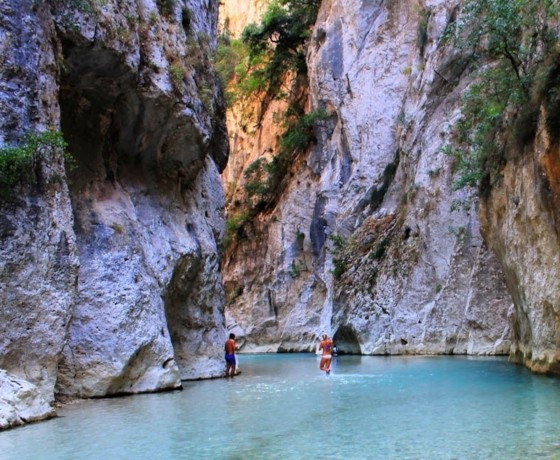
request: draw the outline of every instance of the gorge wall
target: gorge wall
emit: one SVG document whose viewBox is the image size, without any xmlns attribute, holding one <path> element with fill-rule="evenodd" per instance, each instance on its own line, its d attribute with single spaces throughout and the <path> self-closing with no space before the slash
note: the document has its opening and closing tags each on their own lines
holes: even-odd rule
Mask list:
<svg viewBox="0 0 560 460">
<path fill-rule="evenodd" d="M 54 398 L 91 397 L 179 388 L 182 380 L 219 376 L 223 370 L 221 346 L 225 338 L 219 243 L 224 233 L 224 199 L 219 175 L 227 160 L 227 142 L 221 92 L 209 61 L 216 42 L 217 1 L 166 2 L 139 0 L 97 2 L 66 0 L 47 2 L 6 0 L 0 7 L 0 142 L 5 146 L 19 143 L 23 134 L 60 130 L 76 163 L 73 169 L 64 164 L 61 146 L 42 142 L 25 175 L 29 177 L 2 198 L 0 221 L 0 428 L 52 415 Z"/>
<path fill-rule="evenodd" d="M 372 354 L 427 353 L 506 354 L 536 371 L 558 373 L 560 337 L 559 261 L 559 175 L 557 68 L 553 63 L 556 55 L 535 56 L 533 64 L 544 67 L 526 111 L 536 114 L 521 147 L 512 145 L 508 138 L 524 136 L 513 132 L 518 123 L 500 134 L 506 160 L 492 186 L 479 203 L 475 189 L 455 189 L 455 160 L 441 151 L 455 140 L 453 127 L 461 116 L 461 97 L 476 78 L 465 50 L 455 49 L 442 39 L 445 28 L 462 14 L 463 2 L 425 1 L 323 0 L 308 46 L 308 111 L 324 109 L 331 117 L 314 125 L 315 144 L 295 158 L 276 203 L 245 224 L 225 256 L 224 275 L 228 301 L 226 309 L 227 326 L 244 337 L 244 351 L 313 350 L 322 330 L 333 335 L 343 352 Z M 274 107 L 269 107 L 255 133 L 248 134 L 239 107 L 230 110 L 231 159 L 222 177 L 228 196 L 228 218 L 238 215 L 244 184 L 242 171 L 261 155 L 273 156 L 283 131 Z"/>
<path fill-rule="evenodd" d="M 459 2 L 429 1 L 351 1 L 323 0 L 308 48 L 309 88 L 308 110 L 325 109 L 331 116 L 315 126 L 316 143 L 294 161 L 277 204 L 243 227 L 244 233 L 226 253 L 224 277 L 229 304 L 226 309 L 227 326 L 243 337 L 246 351 L 281 351 L 314 350 L 321 331 L 331 334 L 343 352 L 371 354 L 440 353 L 504 354 L 510 351 L 514 314 L 498 258 L 488 249 L 480 234 L 476 199 L 466 191 L 454 191 L 452 161 L 440 149 L 450 139 L 452 123 L 460 116 L 460 95 L 470 80 L 464 57 L 439 43 L 446 26 L 456 14 Z M 238 171 L 265 152 L 275 152 L 281 130 L 274 115 L 279 107 L 270 107 L 255 135 L 230 127 L 231 159 L 223 175 L 226 190 L 235 189 L 234 197 L 243 193 L 243 175 Z M 228 202 L 229 217 L 240 211 L 235 198 Z M 454 205 L 473 199 L 471 209 Z"/>
<path fill-rule="evenodd" d="M 516 320 L 513 330 L 513 346 L 511 350 L 512 359 L 526 365 L 534 371 L 560 374 L 560 281 L 558 276 L 560 268 L 559 214 L 560 208 L 560 150 L 556 132 L 546 125 L 551 115 L 557 118 L 558 106 L 553 111 L 546 100 L 538 100 L 533 102 L 539 114 L 535 138 L 520 156 L 506 165 L 502 174 L 502 179 L 481 204 L 481 227 L 485 239 L 500 258 L 508 287 L 514 300 L 516 309 Z"/>
<path fill-rule="evenodd" d="M 182 379 L 210 378 L 223 374 L 222 346 L 227 329 L 237 333 L 243 352 L 314 351 L 323 330 L 332 335 L 343 352 L 369 354 L 506 354 L 539 372 L 558 372 L 560 336 L 558 135 L 548 120 L 556 107 L 550 100 L 533 99 L 537 122 L 534 138 L 502 168 L 500 181 L 478 202 L 475 190 L 455 188 L 454 159 L 442 152 L 442 146 L 453 142 L 453 126 L 461 115 L 461 96 L 475 78 L 464 54 L 441 41 L 446 26 L 461 14 L 461 0 L 323 0 L 307 48 L 308 79 L 299 92 L 308 112 L 320 110 L 329 115 L 315 122 L 310 147 L 294 156 L 274 201 L 237 227 L 234 240 L 222 251 L 225 209 L 229 220 L 243 214 L 244 172 L 258 158 L 271 159 L 278 152 L 284 127 L 280 120 L 290 101 L 271 101 L 256 124 L 245 103 L 234 105 L 227 113 L 231 149 L 229 161 L 225 109 L 211 62 L 217 39 L 218 2 L 213 0 L 134 0 L 94 2 L 87 0 L 4 0 L 0 5 L 0 148 L 25 142 L 25 133 L 61 132 L 76 165 L 66 162 L 57 136 L 41 138 L 23 179 L 11 190 L 0 187 L 0 429 L 53 415 L 54 397 L 62 400 L 180 388 Z M 237 36 L 248 21 L 257 21 L 269 2 L 225 0 L 221 12 L 223 26 Z M 548 87 L 559 86 L 553 71 Z"/>
</svg>

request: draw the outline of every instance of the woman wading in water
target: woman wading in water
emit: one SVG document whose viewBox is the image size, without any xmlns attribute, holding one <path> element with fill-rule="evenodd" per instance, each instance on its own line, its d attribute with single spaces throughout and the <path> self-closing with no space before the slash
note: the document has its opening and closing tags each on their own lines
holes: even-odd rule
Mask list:
<svg viewBox="0 0 560 460">
<path fill-rule="evenodd" d="M 333 341 L 328 338 L 327 334 L 323 334 L 323 340 L 320 342 L 319 349 L 322 353 L 320 364 L 320 369 L 326 372 L 327 375 L 330 374 L 330 368 L 332 359 L 332 355 Z"/>
</svg>

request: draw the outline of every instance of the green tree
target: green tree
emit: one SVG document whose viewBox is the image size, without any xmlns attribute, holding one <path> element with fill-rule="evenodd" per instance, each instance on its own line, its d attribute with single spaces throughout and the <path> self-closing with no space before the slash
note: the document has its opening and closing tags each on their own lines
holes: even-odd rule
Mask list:
<svg viewBox="0 0 560 460">
<path fill-rule="evenodd" d="M 315 139 L 314 131 L 320 121 L 329 119 L 330 115 L 325 110 L 318 110 L 305 114 L 294 115 L 294 121 L 287 122 L 288 126 L 281 138 L 279 152 L 268 161 L 264 158 L 260 158 L 251 163 L 244 171 L 244 177 L 246 181 L 244 187 L 249 207 L 255 211 L 273 202 L 278 193 L 282 182 L 288 171 L 291 161 L 295 155 L 305 150 Z"/>
<path fill-rule="evenodd" d="M 305 57 L 305 46 L 316 19 L 321 0 L 273 0 L 263 16 L 259 25 L 251 24 L 246 27 L 242 34 L 242 39 L 249 49 L 249 63 L 247 84 L 250 91 L 260 91 L 269 99 L 273 99 L 283 96 L 282 86 L 288 72 L 292 72 L 296 75 L 301 75 L 307 72 Z"/>
<path fill-rule="evenodd" d="M 444 147 L 444 152 L 456 158 L 455 165 L 458 177 L 454 187 L 478 186 L 480 192 L 485 194 L 500 177 L 500 170 L 506 160 L 504 154 L 506 147 L 504 137 L 498 134 L 516 127 L 516 120 L 524 119 L 523 107 L 529 103 L 534 88 L 538 86 L 537 70 L 546 55 L 552 51 L 558 40 L 557 33 L 548 25 L 560 18 L 558 2 L 554 0 L 467 0 L 464 4 L 460 19 L 450 27 L 444 36 L 447 41 L 454 37 L 453 44 L 468 55 L 476 69 L 475 81 L 464 94 L 462 101 L 462 118 L 455 126 L 459 148 Z"/>
<path fill-rule="evenodd" d="M 333 266 L 332 273 L 335 280 L 340 280 L 346 271 L 348 262 L 347 260 L 346 249 L 347 243 L 340 235 L 336 234 L 332 234 L 328 236 L 332 243 L 332 250 L 331 248 Z"/>
<path fill-rule="evenodd" d="M 272 0 L 259 23 L 247 26 L 243 32 L 240 41 L 232 40 L 226 34 L 222 39 L 216 57 L 217 68 L 223 82 L 228 84 L 230 101 L 241 101 L 240 110 L 253 117 L 254 103 L 260 104 L 256 118 L 256 126 L 260 124 L 261 118 L 272 100 L 285 99 L 289 101 L 288 109 L 276 119 L 285 129 L 280 141 L 278 151 L 268 158 L 259 158 L 247 167 L 244 173 L 244 198 L 245 218 L 239 221 L 240 228 L 260 212 L 274 204 L 284 183 L 284 179 L 295 156 L 306 149 L 315 140 L 315 129 L 321 120 L 330 117 L 323 109 L 306 114 L 304 110 L 306 95 L 304 89 L 307 84 L 306 48 L 320 5 L 320 0 Z"/>
<path fill-rule="evenodd" d="M 229 216 L 226 222 L 226 229 L 225 236 L 223 244 L 226 248 L 243 237 L 243 226 L 248 222 L 249 218 L 248 214 L 243 212 Z"/>
</svg>

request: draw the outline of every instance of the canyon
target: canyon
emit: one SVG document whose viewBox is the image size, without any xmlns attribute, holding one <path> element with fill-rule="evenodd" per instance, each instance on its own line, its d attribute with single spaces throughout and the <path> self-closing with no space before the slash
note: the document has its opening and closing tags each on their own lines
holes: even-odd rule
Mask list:
<svg viewBox="0 0 560 460">
<path fill-rule="evenodd" d="M 560 354 L 560 226 L 560 153 L 554 124 L 556 73 L 551 69 L 542 97 L 532 97 L 535 130 L 501 167 L 500 177 L 484 195 L 472 187 L 456 187 L 457 166 L 444 147 L 457 141 L 454 127 L 462 117 L 462 97 L 477 78 L 466 53 L 442 40 L 449 25 L 461 15 L 462 0 L 322 0 L 306 45 L 306 78 L 295 83 L 306 113 L 324 113 L 312 126 L 311 142 L 293 157 L 272 201 L 247 217 L 247 171 L 258 159 L 272 160 L 281 148 L 285 125 L 279 121 L 290 105 L 287 100 L 226 102 L 213 64 L 220 33 L 237 38 L 249 22 L 258 23 L 270 2 L 259 0 L 245 2 L 204 0 L 169 1 L 5 0 L 0 6 L 0 147 L 24 142 L 28 133 L 61 132 L 67 146 L 42 136 L 32 169 L 2 198 L 0 220 L 0 429 L 54 416 L 56 403 L 75 399 L 179 389 L 182 381 L 223 376 L 223 345 L 228 331 L 236 333 L 241 353 L 314 352 L 323 331 L 333 337 L 342 353 L 375 355 L 404 354 L 505 355 L 537 372 L 558 374 Z"/>
</svg>

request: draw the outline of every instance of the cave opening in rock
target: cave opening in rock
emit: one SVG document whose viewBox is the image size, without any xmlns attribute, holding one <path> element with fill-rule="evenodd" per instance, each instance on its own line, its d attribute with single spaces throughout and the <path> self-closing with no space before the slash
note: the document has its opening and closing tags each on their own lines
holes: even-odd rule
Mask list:
<svg viewBox="0 0 560 460">
<path fill-rule="evenodd" d="M 353 326 L 349 325 L 340 326 L 333 336 L 333 341 L 337 346 L 340 354 L 361 354 L 361 348 L 357 334 Z"/>
<path fill-rule="evenodd" d="M 145 107 L 136 90 L 136 74 L 117 53 L 97 48 L 86 50 L 82 47 L 67 43 L 64 47 L 65 66 L 67 70 L 61 77 L 61 88 L 59 96 L 61 111 L 61 123 L 63 134 L 69 145 L 69 150 L 76 161 L 77 167 L 71 175 L 71 190 L 74 194 L 106 187 L 112 188 L 116 182 L 123 182 L 125 173 L 130 177 L 132 171 L 140 166 L 145 171 L 155 170 L 155 152 L 161 136 L 154 135 L 151 142 L 142 137 L 142 131 Z"/>
</svg>

